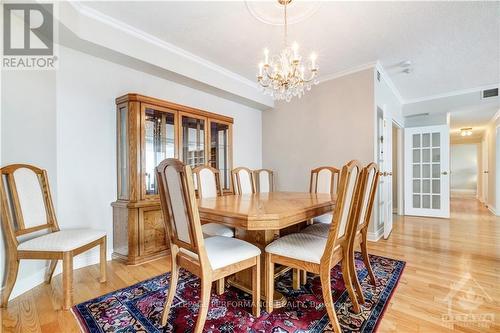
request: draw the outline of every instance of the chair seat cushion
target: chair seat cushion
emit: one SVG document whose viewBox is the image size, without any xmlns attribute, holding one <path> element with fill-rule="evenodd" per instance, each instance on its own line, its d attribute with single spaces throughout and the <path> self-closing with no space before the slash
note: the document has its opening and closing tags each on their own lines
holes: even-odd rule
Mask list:
<svg viewBox="0 0 500 333">
<path fill-rule="evenodd" d="M 234 229 L 224 225 L 216 223 L 208 223 L 203 225 L 202 226 L 202 230 L 205 238 L 215 236 L 234 237 Z"/>
<path fill-rule="evenodd" d="M 327 240 L 326 238 L 320 237 L 314 235 L 301 233 L 295 233 L 279 238 L 268 245 L 265 249 L 266 252 L 294 259 L 315 263 L 319 264 L 325 248 Z"/>
<path fill-rule="evenodd" d="M 330 224 L 331 224 L 333 216 L 333 214 L 329 213 L 328 213 L 317 217 L 313 218 L 313 222 L 317 223 Z"/>
<path fill-rule="evenodd" d="M 214 270 L 260 255 L 261 253 L 259 248 L 249 243 L 239 239 L 220 236 L 215 236 L 204 239 L 206 252 L 212 268 Z M 194 258 L 198 257 L 196 254 L 181 247 L 180 251 Z"/>
<path fill-rule="evenodd" d="M 101 238 L 107 235 L 105 231 L 90 229 L 67 229 L 55 232 L 54 232 L 37 237 L 23 242 L 18 245 L 18 250 L 23 251 L 40 251 L 63 252 L 71 251 L 88 244 Z"/>
<path fill-rule="evenodd" d="M 317 223 L 307 227 L 303 230 L 300 232 L 307 234 L 313 235 L 321 237 L 328 237 L 329 230 L 331 226 L 331 224 L 319 223 Z"/>
</svg>

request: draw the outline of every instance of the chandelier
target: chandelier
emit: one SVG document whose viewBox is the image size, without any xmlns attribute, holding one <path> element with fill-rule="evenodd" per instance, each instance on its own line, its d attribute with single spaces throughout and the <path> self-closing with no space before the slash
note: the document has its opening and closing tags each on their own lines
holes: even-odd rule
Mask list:
<svg viewBox="0 0 500 333">
<path fill-rule="evenodd" d="M 290 103 L 292 97 L 297 96 L 301 98 L 305 93 L 311 89 L 312 84 L 319 84 L 317 77 L 318 73 L 318 66 L 316 62 L 316 53 L 310 54 L 310 62 L 305 64 L 298 52 L 298 45 L 295 41 L 290 48 L 287 41 L 287 5 L 293 0 L 278 0 L 279 4 L 284 6 L 284 49 L 277 55 L 270 57 L 268 48 L 264 49 L 264 61 L 259 64 L 258 83 L 262 86 L 264 93 L 271 95 L 276 100 L 285 100 Z"/>
</svg>

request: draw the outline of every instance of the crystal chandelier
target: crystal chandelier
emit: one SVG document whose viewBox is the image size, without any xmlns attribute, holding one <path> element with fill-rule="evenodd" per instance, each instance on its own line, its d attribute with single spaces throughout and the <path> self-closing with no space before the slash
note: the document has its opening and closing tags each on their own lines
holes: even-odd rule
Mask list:
<svg viewBox="0 0 500 333">
<path fill-rule="evenodd" d="M 318 66 L 316 62 L 316 54 L 312 53 L 310 56 L 310 61 L 307 68 L 298 52 L 298 44 L 294 42 L 291 48 L 287 42 L 287 5 L 293 0 L 278 0 L 279 4 L 283 5 L 284 9 L 284 49 L 277 55 L 270 57 L 268 48 L 264 49 L 264 61 L 259 64 L 259 73 L 257 77 L 259 83 L 263 88 L 264 93 L 271 95 L 276 100 L 285 100 L 288 102 L 295 96 L 302 97 L 305 93 L 311 89 L 312 84 L 318 84 Z"/>
</svg>

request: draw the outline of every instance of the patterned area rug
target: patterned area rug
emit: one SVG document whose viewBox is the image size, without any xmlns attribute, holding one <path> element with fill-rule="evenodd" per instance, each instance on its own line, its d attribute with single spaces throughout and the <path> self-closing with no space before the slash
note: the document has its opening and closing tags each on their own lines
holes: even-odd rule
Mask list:
<svg viewBox="0 0 500 333">
<path fill-rule="evenodd" d="M 74 306 L 72 310 L 85 332 L 192 332 L 197 318 L 200 287 L 199 279 L 186 271 L 181 270 L 174 306 L 170 314 L 167 326 L 163 329 L 159 323 L 169 285 L 169 273 L 139 283 L 130 287 L 119 290 Z M 274 332 L 279 333 L 330 332 L 331 328 L 322 299 L 320 277 L 309 274 L 307 283 L 299 290 L 293 290 L 291 272 L 280 277 L 276 284 L 276 289 L 287 297 L 288 303 L 286 307 L 274 310 L 271 315 L 263 311 L 260 317 L 256 318 L 251 315 L 251 296 L 232 287 L 226 288 L 226 292 L 219 297 L 213 293 L 204 331 L 216 333 L 241 332 Z M 371 285 L 364 265 L 357 253 L 356 263 L 358 270 L 358 274 L 366 300 L 359 314 L 353 313 L 351 303 L 344 285 L 339 265 L 332 269 L 332 287 L 336 313 L 344 332 L 374 332 L 395 289 L 406 262 L 372 255 L 370 260 L 377 279 L 377 288 Z"/>
</svg>

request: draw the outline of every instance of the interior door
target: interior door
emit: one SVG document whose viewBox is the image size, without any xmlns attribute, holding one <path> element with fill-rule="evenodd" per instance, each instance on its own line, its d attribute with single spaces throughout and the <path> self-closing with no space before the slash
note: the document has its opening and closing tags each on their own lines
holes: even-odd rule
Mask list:
<svg viewBox="0 0 500 333">
<path fill-rule="evenodd" d="M 449 218 L 450 210 L 450 190 L 449 161 L 450 157 L 449 128 L 446 124 L 445 125 L 433 126 L 409 128 L 405 129 L 405 215 Z"/>
<path fill-rule="evenodd" d="M 381 178 L 384 189 L 383 192 L 384 196 L 383 200 L 384 204 L 383 208 L 384 220 L 383 228 L 384 232 L 384 239 L 388 238 L 392 230 L 393 224 L 393 193 L 392 177 L 393 173 L 392 152 L 393 147 L 392 142 L 392 119 L 388 114 L 388 112 L 384 110 L 382 114 L 382 130 L 383 136 L 381 140 L 383 151 L 382 155 L 383 159 L 380 169 L 382 173 Z"/>
<path fill-rule="evenodd" d="M 488 180 L 489 174 L 488 167 L 489 169 L 488 162 L 488 139 L 487 134 L 482 142 L 482 198 L 485 205 L 488 205 Z"/>
</svg>

